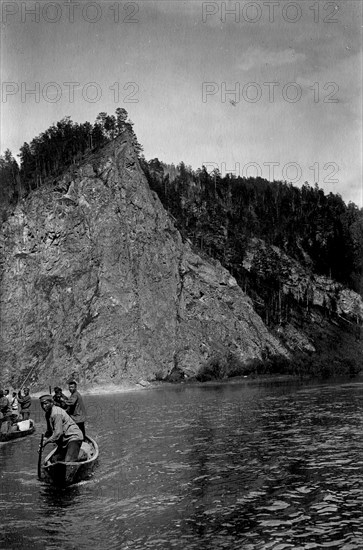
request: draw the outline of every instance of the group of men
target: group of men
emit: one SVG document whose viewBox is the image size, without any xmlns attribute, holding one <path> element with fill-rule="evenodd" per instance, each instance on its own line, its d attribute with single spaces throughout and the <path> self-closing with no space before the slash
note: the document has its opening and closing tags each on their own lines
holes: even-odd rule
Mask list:
<svg viewBox="0 0 363 550">
<path fill-rule="evenodd" d="M 47 422 L 47 430 L 45 434 L 46 439 L 43 442 L 43 447 L 54 442 L 57 446 L 57 450 L 53 458 L 54 461 L 75 462 L 78 458 L 80 449 L 85 436 L 85 409 L 81 395 L 77 390 L 77 383 L 72 379 L 68 384 L 70 396 L 66 397 L 62 392 L 61 387 L 54 388 L 54 395 L 47 394 L 40 396 L 40 404 L 45 413 L 45 417 Z"/>
<path fill-rule="evenodd" d="M 43 443 L 43 447 L 51 443 L 57 444 L 57 451 L 54 459 L 68 462 L 77 460 L 82 443 L 85 437 L 85 421 L 86 413 L 82 397 L 77 390 L 77 385 L 76 381 L 72 380 L 67 384 L 71 395 L 68 397 L 63 394 L 60 387 L 54 387 L 54 395 L 47 394 L 40 397 L 40 404 L 45 413 L 47 424 L 46 438 Z M 25 391 L 13 392 L 10 399 L 10 391 L 0 389 L 0 430 L 4 429 L 21 420 L 27 420 L 30 418 L 31 406 L 31 398 L 29 388 L 24 388 Z"/>
<path fill-rule="evenodd" d="M 10 421 L 11 424 L 20 420 L 27 420 L 30 418 L 31 400 L 29 388 L 24 388 L 24 394 L 21 390 L 17 393 L 12 391 L 12 396 L 11 398 L 9 389 L 4 390 L 0 388 L 0 424 Z"/>
</svg>

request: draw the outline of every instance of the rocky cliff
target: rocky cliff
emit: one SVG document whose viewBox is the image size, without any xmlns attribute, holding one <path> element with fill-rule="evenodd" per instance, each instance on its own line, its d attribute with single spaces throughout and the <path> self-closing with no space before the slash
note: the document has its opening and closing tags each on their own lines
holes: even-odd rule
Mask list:
<svg viewBox="0 0 363 550">
<path fill-rule="evenodd" d="M 349 372 L 353 374 L 363 367 L 362 360 L 363 344 L 361 330 L 363 323 L 363 301 L 360 295 L 330 278 L 314 273 L 308 262 L 304 266 L 277 247 L 256 238 L 250 238 L 242 265 L 246 272 L 254 277 L 262 295 L 272 297 L 269 306 L 273 311 L 275 320 L 275 334 L 289 350 L 291 354 L 302 352 L 315 358 L 315 372 L 319 375 L 319 366 L 317 362 L 322 362 L 330 374 L 337 372 Z M 273 288 L 269 286 L 272 280 L 276 283 Z"/>
<path fill-rule="evenodd" d="M 273 274 L 279 277 L 282 292 L 293 296 L 296 301 L 303 302 L 308 306 L 318 306 L 326 309 L 329 313 L 333 313 L 344 318 L 348 321 L 363 322 L 363 301 L 360 295 L 330 278 L 317 274 L 289 256 L 276 246 L 269 245 L 260 239 L 254 238 L 249 240 L 244 260 L 242 265 L 248 272 L 252 272 L 264 277 Z"/>
<path fill-rule="evenodd" d="M 188 374 L 196 373 L 204 364 L 218 354 L 231 354 L 243 363 L 268 355 L 288 355 L 286 349 L 267 329 L 253 308 L 252 302 L 240 288 L 233 277 L 217 262 L 196 255 L 188 242 L 184 242 L 155 193 L 151 191 L 141 169 L 129 134 L 125 132 L 115 140 L 52 183 L 34 191 L 21 200 L 3 225 L 1 235 L 1 382 L 16 386 L 26 379 L 34 389 L 63 382 L 73 374 L 85 385 L 130 383 L 164 377 L 176 367 Z"/>
</svg>

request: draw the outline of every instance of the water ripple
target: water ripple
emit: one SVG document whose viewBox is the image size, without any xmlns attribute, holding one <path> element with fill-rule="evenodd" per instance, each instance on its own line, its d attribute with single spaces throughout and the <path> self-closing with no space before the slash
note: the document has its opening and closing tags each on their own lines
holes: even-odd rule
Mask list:
<svg viewBox="0 0 363 550">
<path fill-rule="evenodd" d="M 116 414 L 114 423 L 100 414 L 88 428 L 100 443 L 100 464 L 94 479 L 60 491 L 36 481 L 36 442 L 28 442 L 18 454 L 15 445 L 0 449 L 3 467 L 1 477 L 2 493 L 0 508 L 5 528 L 0 536 L 4 548 L 88 549 L 142 550 L 146 549 L 165 550 L 172 548 L 183 550 L 236 549 L 250 550 L 321 549 L 357 550 L 363 548 L 362 433 L 362 386 L 353 384 L 307 387 L 250 387 L 235 385 L 176 387 L 136 395 L 127 401 L 129 409 L 132 403 L 133 418 L 122 424 Z M 91 396 L 89 400 L 98 408 L 115 406 L 115 397 Z M 123 396 L 119 395 L 117 406 L 122 411 Z"/>
</svg>

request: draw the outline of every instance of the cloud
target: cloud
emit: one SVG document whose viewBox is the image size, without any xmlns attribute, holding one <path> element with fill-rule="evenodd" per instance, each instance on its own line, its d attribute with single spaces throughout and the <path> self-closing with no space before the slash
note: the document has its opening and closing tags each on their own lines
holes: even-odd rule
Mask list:
<svg viewBox="0 0 363 550">
<path fill-rule="evenodd" d="M 292 47 L 281 51 L 272 51 L 265 49 L 258 48 L 254 49 L 250 47 L 242 57 L 242 59 L 239 64 L 239 68 L 245 71 L 255 68 L 266 66 L 274 67 L 297 63 L 305 60 L 306 56 L 302 53 L 297 53 Z"/>
</svg>

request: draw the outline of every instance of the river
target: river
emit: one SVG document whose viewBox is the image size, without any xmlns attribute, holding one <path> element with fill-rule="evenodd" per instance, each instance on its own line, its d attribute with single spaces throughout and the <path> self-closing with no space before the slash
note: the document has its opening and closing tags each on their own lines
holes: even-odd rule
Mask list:
<svg viewBox="0 0 363 550">
<path fill-rule="evenodd" d="M 101 459 L 92 479 L 65 489 L 56 489 L 36 479 L 37 449 L 41 431 L 46 427 L 37 402 L 32 413 L 37 421 L 37 433 L 18 441 L 0 444 L 1 485 L 0 510 L 0 549 L 64 550 L 103 549 L 129 550 L 290 549 L 332 549 L 347 550 L 363 548 L 363 414 L 362 383 L 354 382 L 301 385 L 288 383 L 256 383 L 237 383 L 169 386 L 153 390 L 110 395 L 84 396 L 88 412 L 88 432 L 98 441 Z"/>
</svg>

